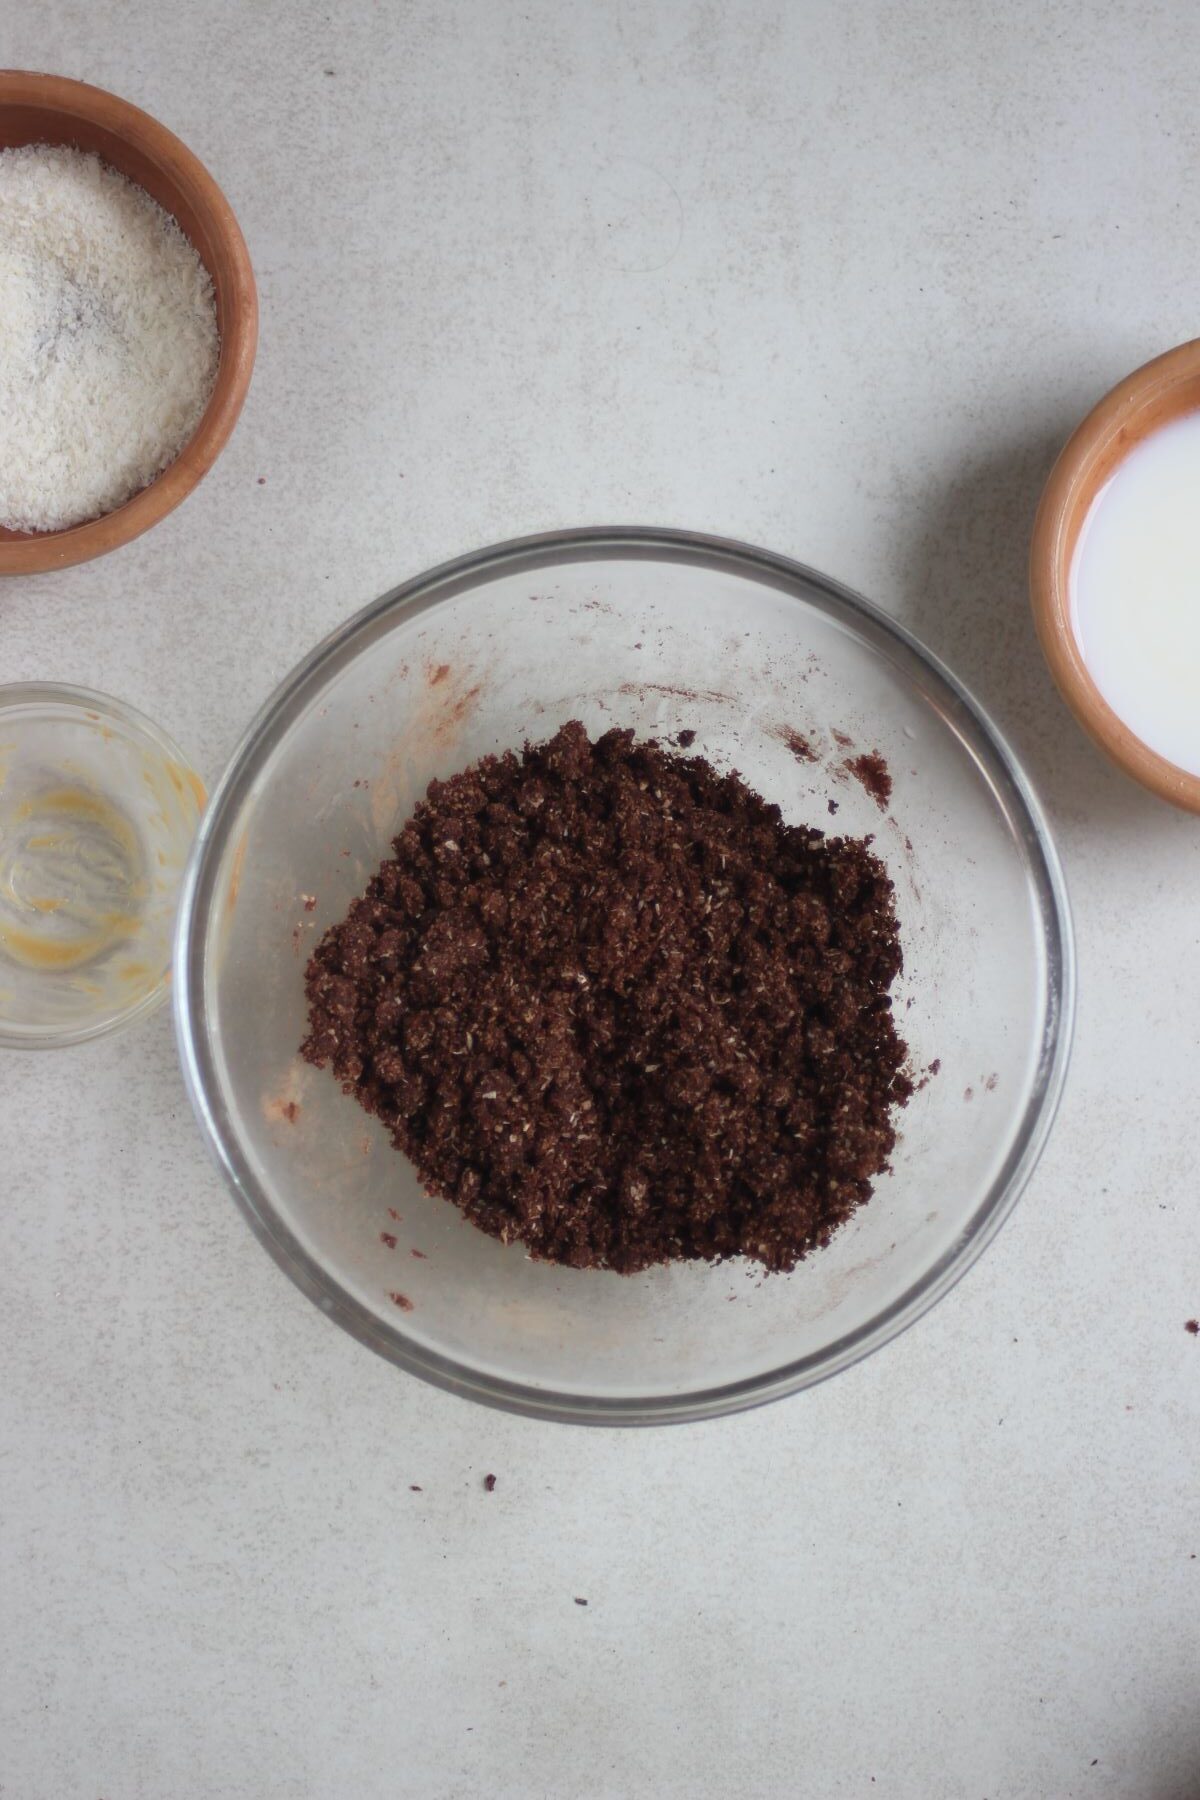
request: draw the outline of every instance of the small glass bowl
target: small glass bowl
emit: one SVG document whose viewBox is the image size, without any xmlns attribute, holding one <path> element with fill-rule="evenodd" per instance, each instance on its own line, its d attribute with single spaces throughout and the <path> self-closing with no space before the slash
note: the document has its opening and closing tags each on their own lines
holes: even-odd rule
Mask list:
<svg viewBox="0 0 1200 1800">
<path fill-rule="evenodd" d="M 171 974 L 171 941 L 180 882 L 206 798 L 203 786 L 175 743 L 146 717 L 109 696 L 63 684 L 0 685 L 0 1048 L 54 1048 L 88 1041 L 146 1016 L 165 998 Z"/>
<path fill-rule="evenodd" d="M 1039 1156 L 1061 1092 L 1071 1032 L 1074 983 L 1070 918 L 1059 864 L 1039 807 L 1015 758 L 976 702 L 899 625 L 837 584 L 784 558 L 708 536 L 651 529 L 573 531 L 501 545 L 431 570 L 356 615 L 299 664 L 248 730 L 205 815 L 180 904 L 174 1003 L 182 1062 L 201 1127 L 251 1227 L 294 1282 L 347 1331 L 403 1368 L 464 1396 L 547 1419 L 623 1425 L 711 1417 L 797 1390 L 845 1368 L 895 1336 L 954 1286 L 1006 1218 Z M 894 1003 L 922 1087 L 899 1118 L 900 1144 L 871 1201 L 823 1248 L 789 1274 L 765 1276 L 755 1263 L 677 1264 L 630 1277 L 540 1263 L 471 1227 L 451 1203 L 429 1196 L 379 1124 L 297 1053 L 306 1029 L 304 969 L 314 943 L 360 893 L 428 784 L 487 754 L 545 738 L 574 717 L 594 735 L 616 725 L 662 739 L 694 731 L 693 753 L 737 770 L 792 821 L 873 839 L 895 882 L 905 964 Z M 895 788 L 884 811 L 847 765 L 867 750 L 886 757 Z M 797 759 L 797 734 L 813 748 L 813 761 Z"/>
</svg>

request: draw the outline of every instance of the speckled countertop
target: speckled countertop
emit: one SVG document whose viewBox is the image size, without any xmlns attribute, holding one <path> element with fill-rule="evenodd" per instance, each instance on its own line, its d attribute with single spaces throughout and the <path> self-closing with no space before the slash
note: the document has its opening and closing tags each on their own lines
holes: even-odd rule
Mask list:
<svg viewBox="0 0 1200 1800">
<path fill-rule="evenodd" d="M 829 570 L 903 618 L 975 688 L 1026 757 L 1055 825 L 1076 907 L 1082 993 L 1073 1073 L 1054 1139 L 1012 1222 L 958 1289 L 899 1343 L 817 1391 L 739 1419 L 651 1434 L 586 1433 L 492 1415 L 406 1379 L 327 1325 L 254 1244 L 206 1160 L 180 1084 L 167 1014 L 129 1036 L 70 1053 L 0 1058 L 0 1793 L 8 1800 L 307 1800 L 311 1797 L 876 1796 L 905 1800 L 1191 1800 L 1200 1790 L 1200 1523 L 1195 1474 L 1200 1412 L 1200 1239 L 1196 1227 L 1200 829 L 1109 771 L 1059 705 L 1037 655 L 1024 601 L 1025 542 L 1040 485 L 1069 427 L 1118 375 L 1197 330 L 1200 39 L 1190 5 L 705 3 L 233 4 L 48 0 L 6 18 L 5 61 L 98 81 L 159 115 L 208 162 L 241 216 L 262 290 L 262 344 L 248 404 L 231 447 L 193 499 L 150 535 L 103 562 L 0 589 L 2 676 L 88 681 L 162 720 L 212 778 L 275 681 L 335 621 L 405 575 L 476 544 L 561 524 L 634 520 L 693 526 L 759 542 Z"/>
</svg>

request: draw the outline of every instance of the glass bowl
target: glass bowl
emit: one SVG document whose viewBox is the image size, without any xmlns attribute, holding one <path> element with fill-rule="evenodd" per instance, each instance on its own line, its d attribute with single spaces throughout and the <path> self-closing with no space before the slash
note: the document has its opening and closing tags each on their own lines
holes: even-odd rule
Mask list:
<svg viewBox="0 0 1200 1800">
<path fill-rule="evenodd" d="M 0 685 L 0 1047 L 53 1048 L 83 1042 L 142 1018 L 164 1000 L 171 975 L 171 949 L 177 896 L 205 798 L 203 787 L 176 744 L 146 717 L 111 697 L 82 688 L 48 684 Z"/>
<path fill-rule="evenodd" d="M 251 1227 L 297 1285 L 349 1332 L 405 1369 L 462 1395 L 547 1419 L 622 1424 L 712 1417 L 792 1392 L 846 1367 L 895 1336 L 943 1295 L 979 1255 L 1014 1205 L 1047 1136 L 1064 1079 L 1073 1009 L 1073 943 L 1062 875 L 1041 811 L 1016 760 L 976 703 L 905 631 L 846 589 L 793 562 L 734 542 L 654 529 L 605 529 L 533 537 L 469 555 L 400 586 L 333 633 L 287 679 L 246 734 L 205 816 L 182 896 L 176 951 L 176 1021 L 183 1065 L 200 1125 Z M 695 730 L 694 753 L 738 770 L 791 820 L 874 837 L 895 882 L 906 962 L 895 1004 L 923 1084 L 904 1113 L 892 1170 L 833 1243 L 784 1276 L 744 1263 L 664 1266 L 634 1277 L 541 1264 L 477 1231 L 448 1202 L 427 1196 L 376 1120 L 297 1054 L 307 1019 L 302 975 L 312 946 L 361 891 L 426 786 L 484 754 L 544 738 L 573 717 L 595 734 L 617 724 L 659 737 Z M 868 749 L 887 758 L 895 788 L 886 813 L 846 768 L 847 760 Z M 785 740 L 799 731 L 819 758 L 800 762 Z"/>
</svg>

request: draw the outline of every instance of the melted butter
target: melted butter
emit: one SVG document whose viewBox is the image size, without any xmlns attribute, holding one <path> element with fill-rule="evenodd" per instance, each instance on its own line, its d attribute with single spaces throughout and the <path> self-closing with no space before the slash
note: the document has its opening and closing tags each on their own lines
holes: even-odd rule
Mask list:
<svg viewBox="0 0 1200 1800">
<path fill-rule="evenodd" d="M 14 961 L 32 969 L 59 970 L 77 968 L 92 961 L 114 944 L 114 938 L 102 932 L 66 940 L 54 940 L 16 926 L 0 922 L 0 945 Z"/>
<path fill-rule="evenodd" d="M 182 797 L 186 792 L 190 792 L 201 814 L 207 805 L 207 791 L 204 784 L 194 771 L 173 762 L 167 762 L 165 765 L 168 777 L 176 792 Z"/>
<path fill-rule="evenodd" d="M 130 819 L 99 792 L 80 785 L 59 785 L 36 792 L 0 818 L 0 952 L 27 969 L 50 971 L 75 970 L 95 961 L 136 935 L 141 925 L 139 902 L 148 892 L 139 837 Z"/>
</svg>

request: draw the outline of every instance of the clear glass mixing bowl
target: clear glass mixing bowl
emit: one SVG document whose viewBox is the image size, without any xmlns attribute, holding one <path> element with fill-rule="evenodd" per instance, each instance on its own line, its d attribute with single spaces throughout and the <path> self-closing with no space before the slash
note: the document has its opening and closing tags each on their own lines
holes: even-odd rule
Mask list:
<svg viewBox="0 0 1200 1800">
<path fill-rule="evenodd" d="M 176 1017 L 183 1065 L 201 1127 L 254 1231 L 300 1288 L 354 1336 L 407 1370 L 463 1395 L 538 1416 L 575 1422 L 640 1423 L 714 1416 L 820 1381 L 889 1341 L 944 1294 L 982 1251 L 1012 1207 L 1046 1138 L 1064 1079 L 1073 1009 L 1073 951 L 1064 880 L 1040 810 L 1020 766 L 975 702 L 898 626 L 847 590 L 792 562 L 736 543 L 656 529 L 605 529 L 527 539 L 470 555 L 399 587 L 347 623 L 296 668 L 251 727 L 211 801 L 185 883 L 176 944 Z M 428 1196 L 376 1121 L 296 1053 L 306 1027 L 303 970 L 312 945 L 361 890 L 426 786 L 483 754 L 545 737 L 572 717 L 596 733 L 616 724 L 661 737 L 692 728 L 696 752 L 739 771 L 791 819 L 874 837 L 895 881 L 906 961 L 896 1004 L 918 1070 L 939 1065 L 903 1114 L 894 1166 L 850 1225 L 791 1275 L 764 1277 L 755 1264 L 677 1265 L 630 1277 L 542 1265 L 470 1227 L 451 1204 Z M 844 766 L 860 750 L 880 750 L 895 782 L 886 814 Z M 790 729 L 810 740 L 819 760 L 799 762 L 784 740 Z"/>
</svg>

